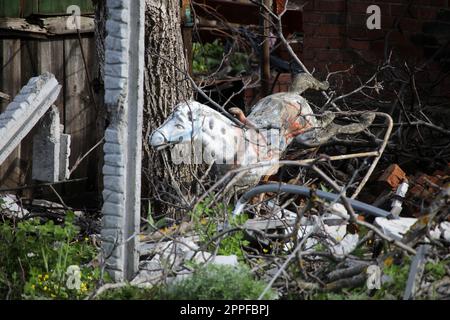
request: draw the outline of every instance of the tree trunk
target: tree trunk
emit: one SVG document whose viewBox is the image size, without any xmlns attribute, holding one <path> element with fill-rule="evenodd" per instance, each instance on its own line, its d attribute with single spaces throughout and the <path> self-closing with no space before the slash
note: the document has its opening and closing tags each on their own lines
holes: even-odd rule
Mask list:
<svg viewBox="0 0 450 320">
<path fill-rule="evenodd" d="M 95 77 L 93 80 L 93 84 L 98 106 L 96 121 L 96 141 L 103 137 L 106 126 L 106 115 L 104 105 L 104 76 L 105 54 L 105 48 L 106 26 L 107 15 L 106 0 L 93 0 L 95 7 L 95 38 L 96 52 L 97 70 L 95 70 Z M 96 155 L 96 159 L 99 159 L 96 165 L 96 172 L 98 172 L 96 179 L 98 195 L 98 202 L 100 207 L 102 201 L 103 177 L 101 173 L 104 164 L 103 157 L 103 148 L 100 147 L 95 150 Z"/>
<path fill-rule="evenodd" d="M 143 189 L 143 197 L 148 199 L 152 205 L 152 212 L 158 214 L 172 214 L 181 210 L 176 210 L 176 206 L 186 206 L 192 190 L 192 169 L 185 165 L 174 165 L 170 159 L 170 154 L 167 150 L 157 152 L 148 145 L 148 138 L 152 131 L 161 125 L 171 112 L 174 106 L 181 102 L 189 100 L 192 96 L 192 89 L 184 74 L 188 71 L 182 36 L 179 0 L 146 0 L 146 66 L 144 78 L 145 97 L 143 138 L 145 139 L 143 145 L 144 151 L 142 183 Z"/>
</svg>

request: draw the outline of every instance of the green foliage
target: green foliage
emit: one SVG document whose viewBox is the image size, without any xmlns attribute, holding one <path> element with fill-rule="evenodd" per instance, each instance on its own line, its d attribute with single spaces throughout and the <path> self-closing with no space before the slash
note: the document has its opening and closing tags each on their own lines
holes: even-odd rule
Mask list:
<svg viewBox="0 0 450 320">
<path fill-rule="evenodd" d="M 163 288 L 159 293 L 159 299 L 203 300 L 207 299 L 218 300 L 234 300 L 257 299 L 267 285 L 264 282 L 255 280 L 249 269 L 243 266 L 238 267 L 215 265 L 208 265 L 198 269 L 194 272 L 193 276 Z M 266 299 L 275 299 L 276 295 L 270 289 L 264 297 Z"/>
<path fill-rule="evenodd" d="M 96 298 L 98 300 L 154 300 L 158 299 L 157 294 L 160 289 L 158 287 L 150 288 L 141 288 L 129 285 L 123 287 L 107 291 L 103 293 Z"/>
<path fill-rule="evenodd" d="M 190 213 L 190 215 L 194 223 L 196 232 L 199 236 L 202 243 L 209 243 L 209 248 L 207 249 L 214 252 L 215 246 L 215 241 L 209 241 L 218 235 L 218 225 L 217 220 L 222 216 L 226 215 L 231 227 L 235 227 L 243 225 L 248 218 L 246 215 L 242 215 L 235 217 L 231 217 L 231 207 L 227 207 L 222 203 L 211 205 L 213 201 L 213 197 L 211 197 L 206 199 L 197 206 L 196 210 Z M 243 246 L 246 246 L 250 243 L 244 239 L 244 231 L 237 231 L 235 232 L 226 234 L 220 241 L 218 252 L 219 255 L 235 255 L 242 260 L 243 257 Z"/>
<path fill-rule="evenodd" d="M 68 211 L 63 225 L 57 225 L 51 220 L 42 224 L 39 219 L 34 218 L 19 222 L 15 225 L 9 221 L 1 222 L 0 227 L 0 297 L 15 299 L 25 298 L 40 299 L 75 299 L 84 297 L 94 286 L 99 277 L 99 270 L 91 267 L 83 266 L 94 258 L 97 252 L 94 246 L 90 242 L 88 238 L 81 239 L 78 228 L 74 224 L 75 214 Z M 72 265 L 78 266 L 80 270 L 79 288 L 67 289 L 66 282 L 69 276 L 66 274 L 67 268 Z"/>
<path fill-rule="evenodd" d="M 446 260 L 444 260 L 437 263 L 431 262 L 426 263 L 425 268 L 425 273 L 429 274 L 435 279 L 433 280 L 438 280 L 442 279 L 445 276 L 446 272 L 446 268 L 445 270 L 446 265 L 449 265 L 450 261 Z"/>
<path fill-rule="evenodd" d="M 193 42 L 193 72 L 197 74 L 208 74 L 217 71 L 224 57 L 224 47 L 222 43 L 218 38 L 214 42 L 202 44 L 197 42 Z M 249 58 L 247 54 L 242 52 L 232 52 L 229 57 L 229 63 L 232 69 L 232 74 L 240 74 L 244 72 L 249 68 L 248 61 Z"/>
<path fill-rule="evenodd" d="M 386 282 L 381 286 L 381 289 L 376 292 L 374 296 L 375 299 L 402 299 L 403 295 L 406 285 L 408 277 L 410 265 L 410 259 L 406 257 L 401 265 L 391 264 L 388 266 L 384 266 L 383 270 L 383 274 L 387 275 L 391 280 Z"/>
<path fill-rule="evenodd" d="M 98 297 L 98 299 L 119 300 L 125 299 L 130 300 L 154 300 L 158 299 L 163 300 L 233 300 L 257 299 L 266 287 L 265 283 L 261 281 L 255 280 L 249 269 L 243 266 L 236 267 L 216 265 L 209 265 L 202 267 L 197 267 L 192 276 L 165 286 L 161 286 L 148 289 L 129 286 L 107 291 Z M 273 290 L 269 290 L 264 297 L 266 299 L 275 299 L 276 295 Z"/>
</svg>

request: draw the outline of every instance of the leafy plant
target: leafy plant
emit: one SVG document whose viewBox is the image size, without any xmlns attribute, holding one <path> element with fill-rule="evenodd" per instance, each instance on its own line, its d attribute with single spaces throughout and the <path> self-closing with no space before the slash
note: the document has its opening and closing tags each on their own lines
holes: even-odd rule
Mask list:
<svg viewBox="0 0 450 320">
<path fill-rule="evenodd" d="M 249 269 L 243 266 L 236 267 L 219 265 L 207 265 L 196 270 L 192 276 L 186 279 L 174 283 L 162 289 L 159 293 L 159 299 L 172 299 L 203 300 L 207 299 L 218 300 L 232 300 L 257 299 L 267 285 L 264 282 L 255 280 Z M 264 296 L 265 299 L 275 299 L 276 295 L 274 291 L 270 290 Z"/>
<path fill-rule="evenodd" d="M 197 42 L 193 42 L 193 72 L 197 74 L 208 74 L 216 71 L 220 67 L 221 63 L 225 56 L 225 50 L 222 43 L 218 38 L 214 42 L 202 44 Z M 236 74 L 240 74 L 249 68 L 248 61 L 249 58 L 247 54 L 243 52 L 238 52 L 232 51 L 228 58 L 231 69 L 231 73 Z"/>
<path fill-rule="evenodd" d="M 248 218 L 246 215 L 242 215 L 235 217 L 231 217 L 231 208 L 226 206 L 222 203 L 211 206 L 213 199 L 212 197 L 206 199 L 198 205 L 196 210 L 190 213 L 190 215 L 194 223 L 196 232 L 199 236 L 202 243 L 209 243 L 209 250 L 214 252 L 215 246 L 215 241 L 210 241 L 218 235 L 218 221 L 221 215 L 226 215 L 228 222 L 231 227 L 235 227 L 243 225 Z M 244 239 L 244 231 L 237 231 L 235 232 L 226 234 L 221 240 L 219 245 L 218 252 L 219 255 L 235 255 L 239 258 L 243 258 L 243 246 L 246 246 L 250 243 Z"/>
<path fill-rule="evenodd" d="M 88 238 L 81 238 L 78 228 L 74 225 L 75 213 L 68 211 L 63 225 L 55 224 L 52 220 L 42 223 L 37 217 L 14 224 L 8 220 L 0 224 L 0 296 L 4 298 L 18 299 L 22 298 L 45 299 L 77 299 L 85 296 L 94 286 L 99 277 L 99 270 L 85 265 L 94 258 L 97 252 L 95 248 L 90 242 Z M 67 273 L 69 266 L 76 266 L 80 272 L 76 274 L 76 285 L 70 288 L 66 285 L 69 277 Z"/>
</svg>

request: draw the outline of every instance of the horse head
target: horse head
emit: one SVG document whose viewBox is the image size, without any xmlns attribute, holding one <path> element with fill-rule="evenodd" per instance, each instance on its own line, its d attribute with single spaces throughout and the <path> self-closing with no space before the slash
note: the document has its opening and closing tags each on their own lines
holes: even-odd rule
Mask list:
<svg viewBox="0 0 450 320">
<path fill-rule="evenodd" d="M 202 114 L 202 110 L 205 106 L 195 101 L 190 101 L 181 103 L 176 106 L 171 114 L 160 127 L 155 130 L 149 137 L 149 144 L 157 150 L 161 150 L 168 147 L 181 143 L 194 140 L 199 133 L 201 128 Z"/>
</svg>

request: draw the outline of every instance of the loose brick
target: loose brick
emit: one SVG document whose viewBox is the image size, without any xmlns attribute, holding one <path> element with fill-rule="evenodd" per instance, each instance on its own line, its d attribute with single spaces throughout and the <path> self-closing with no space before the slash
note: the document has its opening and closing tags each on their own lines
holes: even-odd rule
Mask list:
<svg viewBox="0 0 450 320">
<path fill-rule="evenodd" d="M 406 179 L 406 174 L 397 164 L 393 164 L 388 167 L 380 177 L 378 181 L 386 184 L 394 190 L 398 187 L 398 185 Z"/>
</svg>

